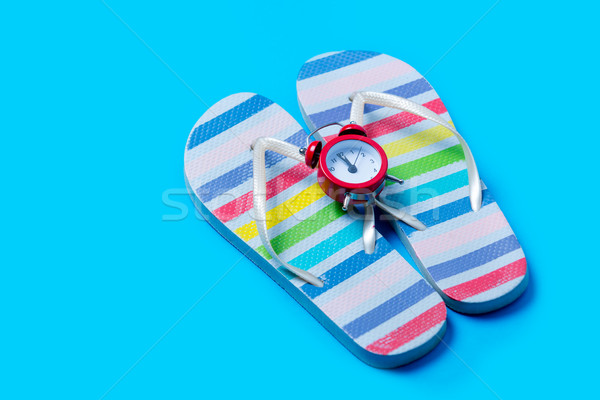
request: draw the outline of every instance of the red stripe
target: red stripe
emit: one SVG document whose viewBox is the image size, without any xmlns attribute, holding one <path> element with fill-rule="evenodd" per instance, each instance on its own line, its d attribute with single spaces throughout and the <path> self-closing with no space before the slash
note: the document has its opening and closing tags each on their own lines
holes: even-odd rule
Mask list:
<svg viewBox="0 0 600 400">
<path fill-rule="evenodd" d="M 377 354 L 386 355 L 405 344 L 419 336 L 436 325 L 442 322 L 446 319 L 446 308 L 443 302 L 438 304 L 407 323 L 367 346 L 366 349 Z"/>
<path fill-rule="evenodd" d="M 402 112 L 391 116 L 372 123 L 365 126 L 369 137 L 373 138 L 385 135 L 399 130 L 415 124 L 424 120 L 424 118 L 408 112 Z M 422 105 L 438 114 L 441 114 L 447 111 L 440 98 L 435 99 Z"/>
<path fill-rule="evenodd" d="M 399 130 L 415 124 L 424 120 L 424 118 L 408 112 L 401 112 L 396 114 L 364 126 L 367 131 L 368 137 L 373 138 L 379 137 Z M 438 114 L 441 114 L 447 111 L 441 99 L 439 98 L 423 104 L 423 106 Z M 325 137 L 326 141 L 332 140 L 338 134 Z"/>
<path fill-rule="evenodd" d="M 444 290 L 444 293 L 456 300 L 460 301 L 499 286 L 521 276 L 525 275 L 527 264 L 525 258 L 523 258 L 494 271 L 480 277 Z"/>
<path fill-rule="evenodd" d="M 266 188 L 267 198 L 268 199 L 297 183 L 311 174 L 313 170 L 309 168 L 304 164 L 298 164 L 267 182 Z M 213 213 L 217 218 L 223 222 L 227 222 L 235 218 L 251 209 L 253 205 L 253 193 L 249 192 L 216 209 Z"/>
</svg>

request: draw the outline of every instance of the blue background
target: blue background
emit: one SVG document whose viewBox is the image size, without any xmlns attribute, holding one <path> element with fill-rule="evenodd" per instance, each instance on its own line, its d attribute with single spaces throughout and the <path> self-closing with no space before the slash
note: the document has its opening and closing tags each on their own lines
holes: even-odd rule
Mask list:
<svg viewBox="0 0 600 400">
<path fill-rule="evenodd" d="M 597 396 L 598 320 L 597 197 L 598 95 L 598 10 L 582 2 L 530 5 L 520 1 L 501 1 L 477 24 L 494 2 L 347 2 L 333 5 L 322 1 L 284 2 L 133 2 L 106 0 L 122 21 L 100 1 L 55 4 L 23 2 L 3 5 L 0 15 L 0 140 L 2 188 L 0 274 L 0 398 L 121 399 L 144 398 L 191 399 L 259 395 L 263 398 L 454 398 L 471 399 L 576 398 Z M 323 52 L 346 49 L 376 50 L 401 58 L 423 73 L 435 65 L 427 77 L 439 93 L 476 156 L 480 172 L 506 214 L 528 257 L 532 283 L 522 298 L 504 310 L 475 318 L 449 311 L 446 343 L 419 361 L 397 370 L 376 370 L 358 361 L 280 288 L 195 215 L 183 182 L 183 150 L 190 128 L 209 106 L 232 92 L 256 91 L 276 101 L 301 121 L 295 93 L 295 77 L 304 60 Z M 174 217 L 186 206 L 187 218 Z"/>
</svg>

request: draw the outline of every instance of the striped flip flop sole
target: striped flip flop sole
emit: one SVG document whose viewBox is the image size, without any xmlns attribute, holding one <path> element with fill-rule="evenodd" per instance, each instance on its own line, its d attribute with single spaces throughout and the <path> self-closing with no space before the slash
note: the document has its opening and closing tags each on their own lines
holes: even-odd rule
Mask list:
<svg viewBox="0 0 600 400">
<path fill-rule="evenodd" d="M 209 109 L 199 120 L 190 133 L 185 152 L 185 175 L 188 189 L 197 209 L 216 230 L 256 264 L 304 307 L 344 345 L 363 361 L 377 367 L 395 367 L 411 361 L 427 353 L 438 343 L 445 331 L 446 308 L 440 296 L 382 237 L 378 239 L 375 253 L 367 256 L 362 247 L 362 221 L 354 219 L 341 210 L 341 206 L 325 195 L 318 185 L 314 171 L 305 166 L 271 151 L 266 152 L 267 190 L 267 217 L 269 232 L 275 251 L 292 265 L 307 270 L 324 281 L 322 289 L 310 285 L 284 271 L 265 249 L 261 241 L 252 215 L 253 161 L 250 145 L 260 136 L 270 136 L 301 146 L 305 144 L 307 134 L 289 114 L 265 97 L 250 93 L 240 93 L 225 98 Z M 249 287 L 248 296 L 254 289 Z"/>
<path fill-rule="evenodd" d="M 482 210 L 475 213 L 470 207 L 466 164 L 461 146 L 450 131 L 430 121 L 409 113 L 373 105 L 366 105 L 364 122 L 367 133 L 383 147 L 389 158 L 389 173 L 406 181 L 405 186 L 393 185 L 386 188 L 383 194 L 388 202 L 415 216 L 429 228 L 420 232 L 400 222 L 395 222 L 394 227 L 429 283 L 436 288 L 450 307 L 460 312 L 479 313 L 491 311 L 512 302 L 523 292 L 527 284 L 527 268 L 523 251 L 507 221 L 488 189 L 484 186 Z M 444 105 L 435 91 L 422 75 L 406 63 L 387 55 L 366 51 L 343 51 L 320 55 L 306 62 L 300 71 L 297 82 L 298 99 L 307 125 L 312 129 L 333 122 L 348 122 L 351 104 L 347 96 L 356 91 L 372 91 L 389 93 L 409 99 L 430 109 L 451 123 L 450 117 Z"/>
</svg>

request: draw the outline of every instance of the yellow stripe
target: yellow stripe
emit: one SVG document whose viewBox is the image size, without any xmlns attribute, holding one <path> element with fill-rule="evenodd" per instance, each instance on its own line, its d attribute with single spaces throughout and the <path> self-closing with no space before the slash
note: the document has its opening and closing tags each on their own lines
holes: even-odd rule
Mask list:
<svg viewBox="0 0 600 400">
<path fill-rule="evenodd" d="M 389 159 L 397 156 L 403 154 L 425 147 L 443 140 L 454 135 L 450 130 L 449 130 L 439 125 L 434 127 L 382 146 Z"/>
<path fill-rule="evenodd" d="M 316 183 L 279 205 L 268 211 L 266 215 L 267 227 L 269 229 L 274 226 L 315 202 L 324 196 L 325 194 L 318 184 Z M 234 231 L 238 236 L 247 241 L 257 236 L 258 234 L 255 221 L 252 221 L 240 227 Z"/>
</svg>

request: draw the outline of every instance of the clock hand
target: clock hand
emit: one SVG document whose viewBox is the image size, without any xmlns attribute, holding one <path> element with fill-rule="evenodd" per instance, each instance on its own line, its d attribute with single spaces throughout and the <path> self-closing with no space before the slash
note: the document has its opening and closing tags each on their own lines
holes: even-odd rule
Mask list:
<svg viewBox="0 0 600 400">
<path fill-rule="evenodd" d="M 352 165 L 348 159 L 341 153 L 337 153 L 336 155 L 344 162 L 350 167 L 351 165 L 352 167 Z"/>
<path fill-rule="evenodd" d="M 362 150 L 362 145 L 359 150 L 354 163 L 353 166 L 356 167 L 356 164 L 358 160 L 360 154 Z"/>
<path fill-rule="evenodd" d="M 356 167 L 341 153 L 337 153 L 336 155 L 344 162 L 348 165 L 348 172 L 353 173 L 357 172 L 356 171 Z"/>
</svg>

